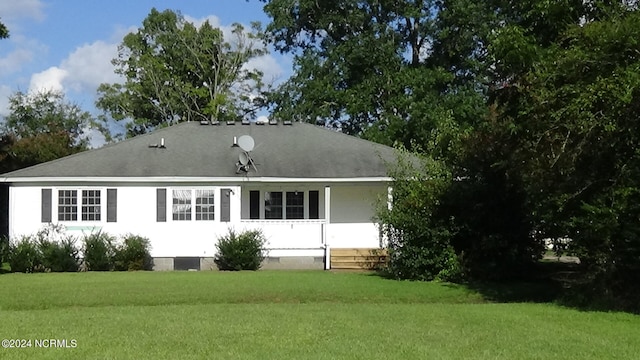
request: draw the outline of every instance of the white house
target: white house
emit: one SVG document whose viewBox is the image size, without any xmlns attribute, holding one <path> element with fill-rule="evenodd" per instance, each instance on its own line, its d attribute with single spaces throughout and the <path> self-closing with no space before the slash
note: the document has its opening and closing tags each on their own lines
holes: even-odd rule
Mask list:
<svg viewBox="0 0 640 360">
<path fill-rule="evenodd" d="M 210 268 L 215 251 L 215 240 L 229 230 L 262 229 L 268 240 L 268 255 L 264 267 L 309 268 L 328 267 L 327 248 L 373 248 L 382 246 L 379 229 L 373 219 L 377 200 L 387 196 L 389 180 L 386 164 L 395 160 L 395 151 L 391 148 L 312 125 L 301 123 L 229 123 L 203 124 L 191 122 L 165 128 L 111 145 L 20 170 L 0 175 L 0 198 L 6 198 L 3 206 L 4 232 L 11 236 L 34 233 L 48 223 L 63 224 L 70 234 L 80 235 L 99 230 L 115 235 L 130 233 L 141 235 L 150 239 L 156 269 Z"/>
</svg>

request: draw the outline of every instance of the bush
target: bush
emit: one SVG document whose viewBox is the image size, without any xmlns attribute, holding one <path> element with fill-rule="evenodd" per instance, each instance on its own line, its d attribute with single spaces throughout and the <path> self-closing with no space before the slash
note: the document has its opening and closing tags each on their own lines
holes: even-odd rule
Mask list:
<svg viewBox="0 0 640 360">
<path fill-rule="evenodd" d="M 108 271 L 113 270 L 114 265 L 115 245 L 114 247 L 115 238 L 107 233 L 99 232 L 85 236 L 83 243 L 84 262 L 87 271 Z"/>
<path fill-rule="evenodd" d="M 227 235 L 220 237 L 216 245 L 217 252 L 214 261 L 220 270 L 230 270 L 234 271 L 245 270 L 258 270 L 265 257 L 263 250 L 266 240 L 262 232 L 258 230 L 245 231 L 238 234 L 231 228 Z"/>
<path fill-rule="evenodd" d="M 79 268 L 79 252 L 75 245 L 76 241 L 73 237 L 68 237 L 58 242 L 47 239 L 40 239 L 38 243 L 38 249 L 41 255 L 42 265 L 45 271 L 56 272 L 76 272 Z"/>
<path fill-rule="evenodd" d="M 3 236 L 4 237 L 0 237 L 0 270 L 1 270 L 3 263 L 8 261 L 9 251 L 9 240 L 8 238 Z"/>
<path fill-rule="evenodd" d="M 419 160 L 403 152 L 398 158 L 397 164 L 390 168 L 390 174 L 393 178 L 392 189 L 393 206 L 389 207 L 386 195 L 381 201 L 377 210 L 377 218 L 382 225 L 382 231 L 386 241 L 390 259 L 382 271 L 388 276 L 396 279 L 458 281 L 463 279 L 464 273 L 458 257 L 452 245 L 451 240 L 455 233 L 448 218 L 439 216 L 441 195 L 450 187 L 452 177 L 448 168 L 441 162 L 427 158 Z"/>
<path fill-rule="evenodd" d="M 116 271 L 126 271 L 149 270 L 153 270 L 153 261 L 150 252 L 150 244 L 148 239 L 137 235 L 129 234 L 124 237 L 123 243 L 119 246 L 115 247 L 114 258 L 114 267 Z"/>
<path fill-rule="evenodd" d="M 31 273 L 45 270 L 42 264 L 42 256 L 37 243 L 32 236 L 23 236 L 17 241 L 10 244 L 8 257 L 8 261 L 12 272 L 16 272 Z"/>
<path fill-rule="evenodd" d="M 79 265 L 79 252 L 76 246 L 76 242 L 74 238 L 65 234 L 65 228 L 61 225 L 48 224 L 36 233 L 38 250 L 41 256 L 42 264 L 44 271 L 57 272 L 74 272 L 78 271 Z"/>
</svg>

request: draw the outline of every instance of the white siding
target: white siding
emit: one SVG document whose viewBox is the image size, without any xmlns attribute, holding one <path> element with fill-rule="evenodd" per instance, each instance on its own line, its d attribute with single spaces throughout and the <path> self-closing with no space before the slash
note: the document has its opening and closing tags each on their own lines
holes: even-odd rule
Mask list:
<svg viewBox="0 0 640 360">
<path fill-rule="evenodd" d="M 187 184 L 174 187 L 162 185 L 109 186 L 104 184 L 96 186 L 81 185 L 77 186 L 10 186 L 10 233 L 13 237 L 25 234 L 34 234 L 46 224 L 41 223 L 41 188 L 52 189 L 52 221 L 58 224 L 58 189 L 78 189 L 78 216 L 80 220 L 81 189 L 101 189 L 101 221 L 90 222 L 84 221 L 62 222 L 68 229 L 68 233 L 77 236 L 99 230 L 113 235 L 120 236 L 130 233 L 150 238 L 153 257 L 193 256 L 210 257 L 215 254 L 215 242 L 218 237 L 227 233 L 230 228 L 237 230 L 262 229 L 267 238 L 271 256 L 301 256 L 305 255 L 320 256 L 325 240 L 330 247 L 377 247 L 379 243 L 378 229 L 372 221 L 376 199 L 382 194 L 386 194 L 386 184 L 374 185 L 354 185 L 330 184 L 330 221 L 323 219 L 325 214 L 325 184 L 257 184 L 242 186 Z M 308 190 L 319 190 L 319 219 L 291 220 L 249 220 L 249 190 L 272 191 L 303 191 L 305 195 L 305 218 L 308 218 Z M 215 189 L 215 221 L 207 221 L 176 221 L 172 220 L 172 189 L 205 189 Z M 117 222 L 106 222 L 106 188 L 117 188 Z M 167 222 L 156 222 L 156 192 L 158 188 L 167 188 Z M 230 222 L 220 222 L 220 189 L 230 189 Z M 264 206 L 261 197 L 261 215 Z"/>
<path fill-rule="evenodd" d="M 375 215 L 375 207 L 381 197 L 386 196 L 387 190 L 386 184 L 374 185 L 355 185 L 331 186 L 330 192 L 331 196 L 331 208 L 330 223 L 327 229 L 327 244 L 331 247 L 346 248 L 379 247 L 380 239 L 378 228 L 373 219 Z"/>
</svg>

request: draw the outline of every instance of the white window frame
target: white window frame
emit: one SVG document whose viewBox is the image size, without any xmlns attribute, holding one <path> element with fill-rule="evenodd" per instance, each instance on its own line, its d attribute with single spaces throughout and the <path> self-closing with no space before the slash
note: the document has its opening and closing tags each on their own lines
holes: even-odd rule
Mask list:
<svg viewBox="0 0 640 360">
<path fill-rule="evenodd" d="M 306 205 L 305 198 L 308 198 L 308 191 L 284 191 L 283 208 L 283 213 L 284 219 L 289 220 L 301 220 L 308 219 L 308 212 L 304 205 Z M 289 204 L 289 194 L 294 194 L 294 196 L 302 195 L 302 204 Z M 293 210 L 296 207 L 297 211 L 302 210 L 302 217 L 296 217 L 294 218 L 290 217 L 290 210 Z"/>
<path fill-rule="evenodd" d="M 57 189 L 56 205 L 56 216 L 59 222 L 74 222 L 78 221 L 78 189 Z M 65 201 L 67 200 L 71 201 L 68 203 Z M 63 204 L 60 200 L 64 200 Z M 68 215 L 71 218 L 67 218 Z"/>
<path fill-rule="evenodd" d="M 218 197 L 216 194 L 216 190 L 212 189 L 201 189 L 199 188 L 195 190 L 194 198 L 195 202 L 195 209 L 193 210 L 195 217 L 195 221 L 215 221 L 216 217 L 216 207 L 215 203 Z M 206 203 L 198 203 L 198 199 L 207 199 Z"/>
<path fill-rule="evenodd" d="M 171 210 L 167 219 L 173 222 L 188 223 L 193 221 L 202 222 L 209 222 L 218 221 L 219 215 L 215 213 L 220 209 L 219 197 L 220 188 L 203 186 L 204 187 L 179 187 L 167 188 L 167 206 Z M 213 199 L 213 204 L 198 204 L 198 195 L 204 192 L 209 192 Z M 189 198 L 188 203 L 182 204 L 178 204 L 174 203 L 175 199 L 174 195 L 177 192 L 183 196 L 189 191 Z M 184 208 L 188 208 L 189 213 L 184 215 L 182 219 L 178 215 L 178 219 L 175 218 L 176 214 L 175 211 L 177 206 L 183 206 Z M 198 219 L 198 207 L 213 207 L 213 215 L 209 212 L 200 213 L 199 215 L 207 215 L 207 217 Z M 182 210 L 183 214 L 186 210 Z"/>
<path fill-rule="evenodd" d="M 269 220 L 283 220 L 286 218 L 285 209 L 285 192 L 281 191 L 263 191 L 262 196 L 264 200 L 262 201 L 264 208 L 262 214 L 264 219 Z M 273 207 L 280 210 L 280 217 L 267 217 L 267 207 Z M 271 194 L 274 193 L 280 194 L 280 205 L 273 205 L 271 204 L 267 205 L 267 201 L 271 201 Z M 269 199 L 267 198 L 267 194 L 269 194 Z M 268 210 L 271 211 L 271 209 Z"/>
<path fill-rule="evenodd" d="M 106 188 L 100 187 L 62 187 L 58 188 L 52 188 L 52 196 L 55 203 L 52 204 L 52 219 L 57 219 L 58 222 L 70 224 L 71 223 L 80 223 L 89 224 L 102 223 L 106 222 L 106 212 L 107 192 Z M 84 194 L 85 191 L 99 191 L 99 204 L 83 204 Z M 75 204 L 60 204 L 60 192 L 65 191 L 75 192 Z M 98 208 L 93 214 L 98 215 L 100 219 L 83 220 L 83 206 L 93 206 Z M 68 220 L 66 219 L 61 219 L 61 207 L 75 207 L 75 219 Z"/>
<path fill-rule="evenodd" d="M 80 220 L 84 222 L 90 221 L 93 222 L 98 222 L 102 221 L 102 200 L 103 192 L 99 189 L 83 189 L 79 190 L 81 197 L 79 206 L 80 208 Z M 97 192 L 97 196 L 95 196 L 95 192 Z M 88 218 L 93 217 L 93 220 Z M 95 202 L 97 199 L 97 205 Z M 87 218 L 85 220 L 85 214 Z M 85 209 L 87 210 L 85 213 Z"/>
<path fill-rule="evenodd" d="M 192 215 L 193 211 L 193 189 L 172 189 L 171 194 L 172 203 L 171 212 L 173 221 L 191 221 L 193 217 Z"/>
</svg>

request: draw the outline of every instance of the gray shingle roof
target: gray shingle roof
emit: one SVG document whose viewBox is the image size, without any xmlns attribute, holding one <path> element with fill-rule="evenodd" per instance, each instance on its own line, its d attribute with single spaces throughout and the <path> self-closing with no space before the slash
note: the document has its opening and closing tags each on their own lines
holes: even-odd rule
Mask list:
<svg viewBox="0 0 640 360">
<path fill-rule="evenodd" d="M 312 178 L 338 178 L 387 177 L 386 161 L 393 162 L 395 158 L 395 149 L 301 122 L 290 125 L 242 125 L 238 122 L 234 125 L 201 125 L 195 122 L 176 125 L 110 145 L 1 175 L 8 183 L 13 178 L 45 177 L 49 178 L 104 177 L 240 177 L 244 175 L 236 174 L 238 157 L 242 150 L 232 146 L 234 136 L 251 135 L 255 141 L 255 148 L 251 154 L 258 170 L 257 174 L 252 170 L 248 175 L 261 177 Z M 160 144 L 163 137 L 166 148 L 151 148 L 150 144 Z"/>
</svg>

